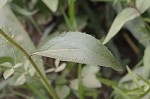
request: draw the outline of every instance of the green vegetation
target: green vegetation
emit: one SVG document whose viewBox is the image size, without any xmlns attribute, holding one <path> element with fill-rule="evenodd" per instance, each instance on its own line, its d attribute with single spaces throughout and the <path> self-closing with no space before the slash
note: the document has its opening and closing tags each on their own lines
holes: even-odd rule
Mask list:
<svg viewBox="0 0 150 99">
<path fill-rule="evenodd" d="M 150 99 L 150 16 L 150 0 L 2 0 L 0 3 L 0 99 L 78 99 Z"/>
</svg>

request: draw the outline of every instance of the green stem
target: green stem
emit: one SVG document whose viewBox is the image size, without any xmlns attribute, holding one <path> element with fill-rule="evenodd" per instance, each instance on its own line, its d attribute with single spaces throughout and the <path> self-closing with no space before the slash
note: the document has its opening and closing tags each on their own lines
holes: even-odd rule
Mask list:
<svg viewBox="0 0 150 99">
<path fill-rule="evenodd" d="M 71 24 L 72 25 L 74 30 L 77 30 L 77 24 L 75 16 L 75 7 L 74 2 L 76 1 L 72 0 L 69 0 L 69 16 Z"/>
<path fill-rule="evenodd" d="M 0 34 L 11 43 L 21 51 L 27 58 L 33 66 L 38 74 L 42 79 L 42 81 L 43 81 L 45 86 L 49 93 L 53 98 L 54 99 L 58 99 L 58 98 L 55 92 L 52 87 L 51 87 L 46 79 L 37 66 L 31 57 L 29 53 L 28 55 L 28 52 L 27 52 L 16 42 L 10 37 L 0 28 Z"/>
<path fill-rule="evenodd" d="M 82 75 L 81 74 L 82 64 L 79 64 L 78 67 L 78 89 L 79 95 L 79 99 L 84 99 L 84 91 L 82 83 Z"/>
<path fill-rule="evenodd" d="M 28 18 L 31 22 L 32 24 L 39 34 L 40 35 L 42 35 L 42 32 L 39 27 L 35 21 L 32 16 L 29 16 Z"/>
</svg>

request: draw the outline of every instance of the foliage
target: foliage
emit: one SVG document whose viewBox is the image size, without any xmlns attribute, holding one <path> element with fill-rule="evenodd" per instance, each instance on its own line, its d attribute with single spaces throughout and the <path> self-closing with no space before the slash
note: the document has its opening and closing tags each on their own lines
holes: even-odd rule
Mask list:
<svg viewBox="0 0 150 99">
<path fill-rule="evenodd" d="M 57 99 L 73 99 L 75 98 L 84 99 L 88 98 L 93 99 L 98 99 L 100 98 L 107 99 L 111 98 L 116 99 L 150 99 L 150 93 L 150 38 L 150 0 L 76 0 L 1 0 L 0 7 L 0 75 L 0 98 L 5 99 L 5 98 L 26 99 L 50 99 L 48 98 Z"/>
<path fill-rule="evenodd" d="M 0 6 L 0 8 L 4 6 L 7 2 L 9 0 L 2 0 Z"/>
<path fill-rule="evenodd" d="M 40 48 L 35 52 L 32 54 L 40 55 L 48 57 L 50 57 L 62 60 L 63 61 L 70 61 L 84 64 L 93 65 L 98 66 L 96 65 L 103 66 L 111 67 L 117 70 L 118 69 L 120 69 L 120 65 L 119 64 L 115 59 L 109 50 L 104 46 L 99 41 L 92 37 L 86 34 L 78 32 L 70 32 L 66 33 L 63 33 L 55 38 L 49 41 Z"/>
</svg>

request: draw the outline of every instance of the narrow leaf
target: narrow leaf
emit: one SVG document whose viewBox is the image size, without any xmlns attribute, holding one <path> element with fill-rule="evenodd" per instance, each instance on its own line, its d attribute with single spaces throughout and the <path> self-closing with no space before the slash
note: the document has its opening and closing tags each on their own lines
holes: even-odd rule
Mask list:
<svg viewBox="0 0 150 99">
<path fill-rule="evenodd" d="M 136 5 L 138 9 L 141 13 L 144 13 L 150 6 L 150 0 L 136 0 Z"/>
<path fill-rule="evenodd" d="M 33 66 L 30 66 L 28 71 L 30 75 L 30 76 L 34 76 L 34 75 L 36 71 Z"/>
<path fill-rule="evenodd" d="M 126 75 L 121 78 L 119 82 L 122 83 L 124 83 L 132 81 L 132 78 L 128 72 Z M 132 70 L 132 73 L 135 75 L 142 75 L 142 72 L 140 71 L 143 71 L 143 66 L 141 67 L 139 67 Z"/>
<path fill-rule="evenodd" d="M 28 71 L 30 63 L 27 59 L 24 64 L 24 67 L 25 71 Z"/>
<path fill-rule="evenodd" d="M 0 8 L 4 6 L 7 2 L 9 0 L 1 0 L 0 3 Z"/>
<path fill-rule="evenodd" d="M 59 72 L 65 69 L 66 65 L 66 63 L 62 63 L 59 67 L 56 68 L 55 72 Z"/>
<path fill-rule="evenodd" d="M 84 33 L 76 32 L 67 32 L 69 33 L 64 33 L 57 37 L 49 41 L 35 52 L 32 54 L 39 55 L 54 58 L 59 59 L 63 61 L 69 61 L 86 64 L 91 65 L 97 65 L 102 66 L 111 67 L 116 70 L 120 70 L 121 68 L 119 64 L 112 54 L 108 49 L 108 48 L 103 45 L 100 41 L 89 35 Z"/>
<path fill-rule="evenodd" d="M 107 79 L 103 78 L 97 78 L 101 81 L 100 82 L 108 86 L 115 87 L 119 86 L 118 85 L 118 83 L 112 80 Z"/>
<path fill-rule="evenodd" d="M 103 43 L 104 44 L 105 44 L 112 38 L 116 35 L 125 23 L 139 16 L 141 14 L 134 8 L 128 8 L 124 9 L 121 13 L 119 13 L 112 24 L 112 25 Z"/>
<path fill-rule="evenodd" d="M 22 74 L 21 77 L 20 75 L 16 81 L 15 85 L 23 85 L 21 84 L 25 83 L 26 80 L 25 75 L 26 74 Z"/>
<path fill-rule="evenodd" d="M 59 0 L 41 0 L 44 2 L 42 3 L 46 3 L 45 4 L 52 12 L 56 12 L 58 6 Z"/>
<path fill-rule="evenodd" d="M 4 80 L 5 79 L 6 79 L 11 76 L 14 72 L 14 69 L 12 68 L 7 70 L 3 73 Z"/>
<path fill-rule="evenodd" d="M 143 75 L 146 79 L 147 78 L 150 76 L 150 46 L 146 47 L 146 48 L 144 52 L 143 62 L 144 64 L 143 71 Z"/>
<path fill-rule="evenodd" d="M 127 65 L 126 68 L 128 72 L 132 78 L 134 83 L 136 84 L 139 89 L 141 89 L 141 86 L 140 86 L 138 81 L 136 77 Z"/>
<path fill-rule="evenodd" d="M 49 73 L 55 71 L 55 68 L 51 68 L 47 70 L 46 69 L 46 73 Z"/>
<path fill-rule="evenodd" d="M 35 47 L 33 43 L 29 37 L 27 32 L 24 29 L 20 23 L 17 18 L 14 14 L 9 7 L 10 6 L 5 6 L 0 9 L 0 27 L 3 27 L 3 31 L 7 32 L 5 33 L 10 33 L 9 28 L 14 30 L 10 32 L 12 33 L 11 34 L 16 36 L 13 39 L 23 47 L 26 51 L 30 53 L 31 51 L 32 53 L 34 49 L 35 51 Z M 11 46 L 7 44 L 6 44 L 2 46 L 0 46 L 0 49 L 4 49 L 0 51 L 0 57 L 6 56 L 13 57 L 14 57 L 14 53 L 12 53 Z M 16 62 L 19 63 L 23 61 L 26 61 L 26 59 L 22 53 L 21 51 L 16 48 L 14 48 L 14 52 L 16 53 Z M 38 68 L 41 70 L 44 75 L 46 75 L 43 73 L 45 73 L 44 71 L 43 62 L 41 58 L 37 57 L 33 57 L 33 59 L 37 59 L 36 64 L 38 64 Z M 25 71 L 21 71 L 19 72 L 23 72 Z"/>
<path fill-rule="evenodd" d="M 56 59 L 54 64 L 55 64 L 56 67 L 58 67 L 60 63 L 60 60 L 58 59 Z"/>
<path fill-rule="evenodd" d="M 27 16 L 31 16 L 38 12 L 38 10 L 36 10 L 32 11 L 32 12 L 22 8 L 17 5 L 12 3 L 11 6 L 12 9 L 16 12 L 22 15 Z"/>
<path fill-rule="evenodd" d="M 144 78 L 140 75 L 137 76 L 148 85 L 150 86 L 150 81 L 149 80 Z"/>
<path fill-rule="evenodd" d="M 14 65 L 13 68 L 17 68 L 23 65 L 23 63 L 18 63 Z"/>
<path fill-rule="evenodd" d="M 115 87 L 113 87 L 115 91 L 121 95 L 123 99 L 134 99 L 132 98 L 120 89 L 114 86 Z"/>
<path fill-rule="evenodd" d="M 12 57 L 6 56 L 4 57 L 0 57 L 0 64 L 7 62 L 11 63 L 13 66 L 15 64 L 14 59 Z"/>
<path fill-rule="evenodd" d="M 7 62 L 1 64 L 0 65 L 4 67 L 11 68 L 13 67 L 11 63 Z"/>
</svg>

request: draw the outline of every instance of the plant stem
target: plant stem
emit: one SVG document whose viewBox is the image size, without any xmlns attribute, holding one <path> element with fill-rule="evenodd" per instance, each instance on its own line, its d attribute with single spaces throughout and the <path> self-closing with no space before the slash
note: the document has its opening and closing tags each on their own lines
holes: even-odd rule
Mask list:
<svg viewBox="0 0 150 99">
<path fill-rule="evenodd" d="M 55 92 L 52 87 L 51 87 L 46 79 L 37 66 L 33 60 L 28 52 L 23 49 L 25 48 L 23 48 L 16 42 L 10 37 L 0 28 L 0 34 L 11 43 L 21 51 L 27 58 L 33 66 L 38 74 L 42 79 L 42 81 L 43 81 L 45 86 L 49 93 L 53 98 L 54 99 L 58 99 L 58 98 Z"/>
<path fill-rule="evenodd" d="M 42 32 L 39 27 L 35 21 L 32 16 L 28 16 L 30 17 L 26 17 L 31 21 L 31 23 L 36 30 L 39 34 L 40 35 L 42 35 Z"/>
<path fill-rule="evenodd" d="M 78 67 L 78 87 L 79 99 L 84 99 L 84 91 L 82 83 L 82 75 L 81 74 L 82 64 L 79 64 Z"/>
<path fill-rule="evenodd" d="M 77 24 L 75 16 L 75 7 L 74 2 L 76 1 L 72 0 L 69 0 L 69 16 L 71 25 L 73 26 L 73 30 L 79 30 L 77 28 Z"/>
<path fill-rule="evenodd" d="M 139 54 L 139 50 L 135 43 L 134 43 L 127 33 L 124 33 L 123 35 L 129 45 L 135 53 L 137 56 Z"/>
</svg>

